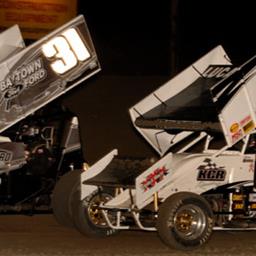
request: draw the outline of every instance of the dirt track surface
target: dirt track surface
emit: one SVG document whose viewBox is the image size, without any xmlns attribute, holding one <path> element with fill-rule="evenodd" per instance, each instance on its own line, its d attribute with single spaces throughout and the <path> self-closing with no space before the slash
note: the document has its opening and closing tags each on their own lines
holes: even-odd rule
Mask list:
<svg viewBox="0 0 256 256">
<path fill-rule="evenodd" d="M 87 238 L 83 236 L 75 230 L 62 227 L 58 225 L 52 215 L 41 215 L 32 217 L 26 216 L 0 216 L 0 256 L 30 256 L 34 255 L 43 256 L 80 256 L 84 255 L 93 256 L 146 256 L 189 255 L 193 256 L 204 255 L 220 255 L 224 256 L 229 255 L 256 255 L 256 232 L 215 232 L 212 237 L 209 243 L 202 248 L 192 252 L 182 252 L 171 249 L 163 245 L 155 233 L 125 231 L 113 237 L 98 239 Z"/>
</svg>

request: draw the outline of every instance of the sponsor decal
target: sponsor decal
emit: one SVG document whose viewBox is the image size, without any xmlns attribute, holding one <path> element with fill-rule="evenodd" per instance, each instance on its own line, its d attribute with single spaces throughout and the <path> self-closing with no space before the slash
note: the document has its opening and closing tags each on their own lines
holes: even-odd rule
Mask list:
<svg viewBox="0 0 256 256">
<path fill-rule="evenodd" d="M 198 167 L 198 173 L 197 180 L 202 181 L 224 181 L 226 176 L 226 171 L 224 167 L 225 166 L 218 166 L 210 159 L 205 159 L 203 164 Z"/>
<path fill-rule="evenodd" d="M 252 119 L 251 115 L 249 115 L 247 116 L 240 121 L 240 125 L 243 126 L 248 123 L 248 122 L 252 120 Z"/>
<path fill-rule="evenodd" d="M 243 126 L 243 130 L 245 134 L 248 133 L 253 130 L 255 126 L 253 121 L 252 120 L 247 123 L 247 124 Z"/>
<path fill-rule="evenodd" d="M 254 162 L 251 162 L 249 165 L 248 173 L 249 172 L 254 172 L 254 165 L 255 167 Z"/>
<path fill-rule="evenodd" d="M 223 78 L 228 76 L 233 72 L 234 68 L 230 67 L 232 66 L 222 65 L 211 65 L 204 71 L 203 76 L 206 78 Z"/>
<path fill-rule="evenodd" d="M 230 129 L 232 141 L 233 145 L 235 143 L 242 138 L 244 134 L 248 134 L 250 132 L 255 128 L 255 124 L 252 119 L 251 115 L 248 115 L 242 119 L 239 123 L 236 122 L 231 125 L 229 131 Z"/>
<path fill-rule="evenodd" d="M 245 156 L 243 160 L 243 163 L 247 163 L 248 168 L 248 172 L 254 172 L 254 168 L 255 164 L 254 163 L 254 159 L 248 156 Z"/>
<path fill-rule="evenodd" d="M 142 187 L 144 191 L 145 192 L 151 189 L 152 188 L 157 184 L 164 179 L 164 178 L 168 173 L 168 169 L 164 166 L 160 168 L 158 168 L 148 175 L 146 177 L 141 183 Z"/>
<path fill-rule="evenodd" d="M 232 135 L 232 142 L 233 144 L 239 140 L 243 137 L 243 134 L 241 129 L 239 129 L 238 132 L 237 132 L 233 134 Z"/>
<path fill-rule="evenodd" d="M 243 118 L 240 122 L 240 124 L 243 128 L 243 130 L 245 134 L 248 133 L 255 128 L 255 125 L 252 119 L 251 115 L 246 116 L 244 119 Z"/>
<path fill-rule="evenodd" d="M 0 161 L 6 162 L 11 160 L 12 158 L 12 152 L 8 151 L 0 150 Z"/>
<path fill-rule="evenodd" d="M 230 131 L 231 133 L 235 133 L 238 132 L 239 128 L 239 124 L 237 123 L 233 123 L 230 127 Z"/>
<path fill-rule="evenodd" d="M 253 159 L 246 156 L 245 156 L 243 160 L 243 162 L 245 162 L 250 163 L 255 161 Z"/>
<path fill-rule="evenodd" d="M 46 71 L 43 67 L 42 58 L 37 58 L 39 59 L 34 60 L 29 63 L 18 68 L 13 72 L 5 78 L 5 80 L 0 81 L 0 90 L 2 93 L 12 89 L 16 86 L 21 84 L 24 89 L 34 85 L 44 78 L 46 75 Z"/>
<path fill-rule="evenodd" d="M 4 101 L 8 101 L 12 99 L 17 97 L 22 91 L 34 86 L 39 82 L 43 80 L 46 77 L 47 73 L 43 66 L 43 62 L 41 58 L 39 58 L 32 61 L 25 65 L 23 65 L 19 67 L 7 76 L 4 80 L 0 81 L 0 92 L 2 96 L 2 97 L 1 101 L 6 100 Z"/>
</svg>

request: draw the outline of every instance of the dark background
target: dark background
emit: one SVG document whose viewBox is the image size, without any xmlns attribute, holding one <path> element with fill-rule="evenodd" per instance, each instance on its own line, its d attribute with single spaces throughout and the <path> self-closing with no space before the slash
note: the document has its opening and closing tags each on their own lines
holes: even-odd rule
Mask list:
<svg viewBox="0 0 256 256">
<path fill-rule="evenodd" d="M 219 44 L 223 46 L 234 64 L 240 65 L 256 53 L 256 45 L 255 32 L 256 16 L 253 1 L 224 1 L 216 0 L 201 1 L 197 0 L 193 1 L 183 0 L 161 1 L 81 1 L 78 7 L 78 14 L 84 14 L 102 67 L 102 71 L 63 98 L 63 103 L 79 116 L 81 125 L 81 137 L 83 142 L 85 159 L 90 163 L 94 162 L 113 148 L 118 148 L 121 155 L 145 156 L 156 154 L 133 127 L 128 114 L 129 108 L 200 57 Z"/>
</svg>

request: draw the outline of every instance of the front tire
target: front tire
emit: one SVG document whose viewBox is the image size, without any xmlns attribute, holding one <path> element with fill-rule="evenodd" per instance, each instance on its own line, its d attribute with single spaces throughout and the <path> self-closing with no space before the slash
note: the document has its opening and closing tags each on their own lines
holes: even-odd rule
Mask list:
<svg viewBox="0 0 256 256">
<path fill-rule="evenodd" d="M 160 237 L 163 242 L 167 245 L 171 247 L 176 249 L 189 250 L 194 249 L 202 245 L 207 241 L 208 241 L 212 233 L 213 223 L 213 214 L 211 209 L 207 201 L 202 197 L 196 194 L 188 192 L 181 192 L 171 196 L 160 206 L 158 215 L 157 224 L 157 230 Z"/>
</svg>

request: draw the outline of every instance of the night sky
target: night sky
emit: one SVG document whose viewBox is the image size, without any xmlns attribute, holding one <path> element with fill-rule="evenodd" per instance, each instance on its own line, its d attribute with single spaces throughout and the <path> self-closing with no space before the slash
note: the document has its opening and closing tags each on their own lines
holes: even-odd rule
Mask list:
<svg viewBox="0 0 256 256">
<path fill-rule="evenodd" d="M 85 155 L 88 162 L 93 162 L 114 148 L 119 148 L 119 152 L 123 155 L 154 155 L 153 150 L 136 131 L 132 126 L 128 113 L 129 108 L 173 76 L 219 44 L 222 44 L 234 64 L 241 64 L 256 53 L 255 24 L 255 10 L 253 6 L 253 1 L 222 1 L 218 0 L 204 1 L 200 0 L 194 1 L 183 0 L 169 1 L 101 1 L 80 1 L 78 14 L 84 14 L 95 45 L 102 68 L 101 72 L 65 97 L 64 104 L 79 116 L 81 124 L 81 133 L 85 151 Z"/>
<path fill-rule="evenodd" d="M 240 65 L 249 58 L 256 54 L 255 21 L 255 11 L 254 2 L 249 0 L 241 1 L 228 1 L 214 0 L 203 1 L 199 0 L 195 1 L 189 1 L 181 0 L 179 2 L 178 21 L 179 25 L 178 30 L 177 44 L 179 45 L 178 49 L 179 63 L 180 68 L 187 66 L 201 55 L 207 52 L 220 43 L 224 48 L 235 65 L 236 64 Z"/>
<path fill-rule="evenodd" d="M 170 4 L 162 3 L 158 4 L 154 3 L 144 3 L 140 1 L 135 2 L 131 1 L 82 1 L 77 11 L 84 14 L 91 32 L 103 69 L 104 74 L 123 75 L 150 75 L 155 74 L 164 75 L 168 74 L 168 59 L 166 55 L 170 40 L 169 18 Z"/>
<path fill-rule="evenodd" d="M 78 8 L 78 13 L 84 14 L 92 34 L 102 65 L 104 65 L 103 72 L 107 74 L 134 75 L 174 75 L 172 68 L 178 72 L 217 45 L 222 44 L 232 59 L 239 64 L 256 53 L 255 24 L 255 10 L 253 2 L 248 0 L 243 1 L 211 0 L 206 1 L 202 0 L 190 1 L 185 0 L 155 1 L 96 1 L 80 1 Z M 171 61 L 174 56 L 176 60 L 175 67 Z"/>
</svg>

